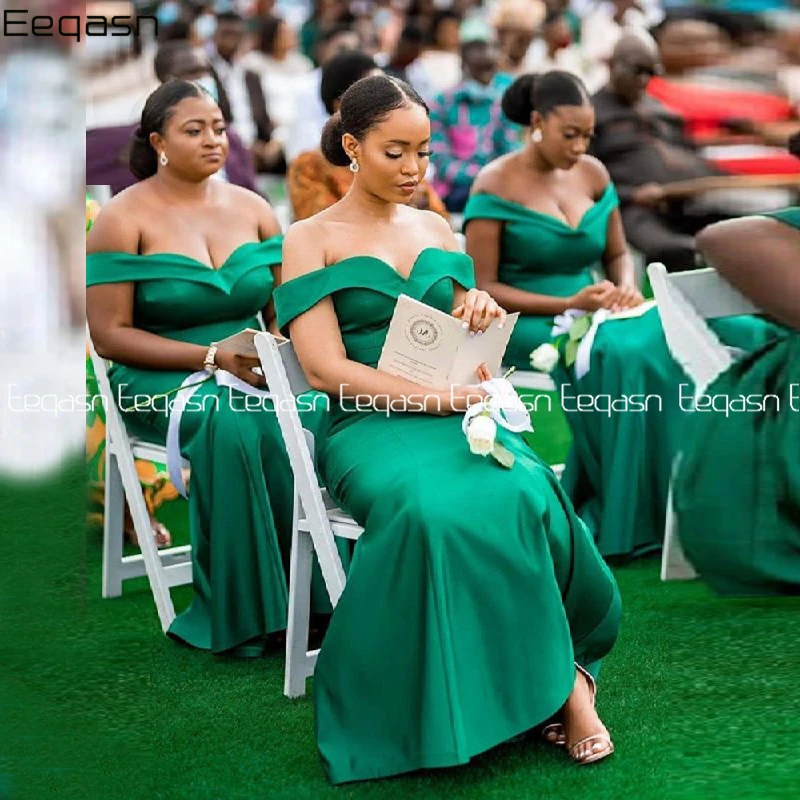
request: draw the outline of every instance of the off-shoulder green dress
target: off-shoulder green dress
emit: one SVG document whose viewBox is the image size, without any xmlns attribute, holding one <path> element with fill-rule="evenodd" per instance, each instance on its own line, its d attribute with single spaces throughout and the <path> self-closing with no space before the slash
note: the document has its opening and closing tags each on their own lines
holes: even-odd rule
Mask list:
<svg viewBox="0 0 800 800">
<path fill-rule="evenodd" d="M 591 351 L 589 371 L 579 379 L 561 363 L 553 374 L 574 438 L 562 483 L 583 520 L 588 524 L 604 557 L 642 554 L 661 547 L 673 458 L 678 449 L 684 418 L 680 403 L 681 391 L 691 396 L 691 383 L 669 353 L 657 309 L 653 308 L 636 318 L 605 321 L 598 329 Z M 492 194 L 473 194 L 465 208 L 464 220 L 489 219 L 503 222 L 498 279 L 507 285 L 537 294 L 568 298 L 596 281 L 591 269 L 601 265 L 606 246 L 609 219 L 619 202 L 612 183 L 574 228 L 560 220 Z M 553 317 L 525 315 L 519 318 L 506 354 L 507 364 L 530 371 L 530 353 L 541 344 L 552 341 Z M 730 342 L 749 347 L 751 339 L 744 333 Z M 734 322 L 728 327 L 735 333 L 743 328 Z"/>
<path fill-rule="evenodd" d="M 265 635 L 286 627 L 287 603 L 287 565 L 292 523 L 292 476 L 270 399 L 266 399 L 253 410 L 246 410 L 244 394 L 234 389 L 223 388 L 211 379 L 201 386 L 182 415 L 180 430 L 181 452 L 191 463 L 189 504 L 194 596 L 190 607 L 176 618 L 168 633 L 195 647 L 247 656 L 262 653 Z M 257 313 L 267 305 L 274 287 L 273 266 L 281 262 L 281 236 L 241 246 L 216 270 L 190 257 L 177 254 L 136 255 L 116 252 L 95 253 L 87 257 L 87 286 L 124 282 L 135 283 L 133 326 L 171 339 L 205 346 L 248 327 L 258 327 Z M 142 369 L 116 363 L 108 374 L 129 431 L 150 441 L 165 444 L 169 417 L 167 392 L 178 388 L 190 373 Z"/>
<path fill-rule="evenodd" d="M 694 412 L 675 485 L 674 498 L 680 538 L 685 552 L 703 578 L 720 593 L 745 595 L 800 594 L 800 332 L 785 328 L 770 343 L 736 363 L 708 387 L 704 394 L 726 396 L 733 403 L 744 397 L 763 406 L 764 410 L 734 411 L 727 416 L 722 413 Z M 767 215 L 800 230 L 800 207 Z M 769 270 L 770 264 L 754 264 L 754 268 Z"/>
<path fill-rule="evenodd" d="M 319 445 L 320 469 L 331 494 L 366 529 L 355 549 L 344 593 L 333 615 L 316 667 L 314 687 L 318 745 L 330 780 L 335 783 L 382 777 L 423 768 L 456 765 L 546 720 L 563 705 L 575 681 L 575 661 L 593 670 L 615 642 L 621 609 L 616 583 L 551 470 L 515 435 L 500 431 L 500 439 L 517 457 L 511 471 L 470 452 L 461 428 L 461 417 L 354 410 L 334 399 L 330 434 Z M 284 283 L 274 295 L 281 330 L 324 298 L 332 297 L 348 358 L 375 368 L 398 296 L 404 293 L 449 313 L 453 308 L 454 285 L 473 286 L 472 259 L 461 253 L 426 248 L 419 256 L 408 279 L 374 256 L 351 257 Z"/>
</svg>

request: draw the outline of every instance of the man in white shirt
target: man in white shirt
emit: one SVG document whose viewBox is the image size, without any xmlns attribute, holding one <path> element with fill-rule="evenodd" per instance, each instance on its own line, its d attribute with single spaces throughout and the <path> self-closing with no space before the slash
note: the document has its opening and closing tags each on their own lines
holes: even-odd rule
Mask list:
<svg viewBox="0 0 800 800">
<path fill-rule="evenodd" d="M 337 25 L 322 31 L 317 46 L 317 60 L 320 66 L 304 77 L 296 96 L 298 111 L 291 133 L 285 146 L 286 162 L 291 162 L 299 154 L 319 147 L 322 130 L 329 116 L 322 102 L 320 93 L 321 77 L 321 67 L 337 54 L 349 50 L 356 50 L 360 48 L 360 40 L 358 35 L 351 27 L 344 25 Z"/>
<path fill-rule="evenodd" d="M 232 126 L 253 155 L 258 171 L 271 171 L 278 168 L 283 156 L 280 143 L 273 138 L 273 125 L 268 113 L 266 99 L 261 81 L 257 73 L 245 68 L 240 59 L 246 34 L 245 20 L 234 12 L 224 12 L 217 15 L 217 22 L 209 59 L 216 78 L 222 86 L 229 101 Z"/>
</svg>

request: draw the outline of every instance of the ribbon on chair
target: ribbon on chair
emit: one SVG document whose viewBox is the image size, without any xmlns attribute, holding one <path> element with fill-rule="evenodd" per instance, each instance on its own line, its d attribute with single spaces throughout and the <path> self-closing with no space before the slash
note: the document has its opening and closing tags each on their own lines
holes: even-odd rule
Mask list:
<svg viewBox="0 0 800 800">
<path fill-rule="evenodd" d="M 589 329 L 579 342 L 574 365 L 575 380 L 579 380 L 588 373 L 590 366 L 591 352 L 598 328 L 604 322 L 612 315 L 608 309 L 599 309 L 593 313 Z M 551 331 L 551 336 L 556 337 L 564 334 L 568 335 L 572 326 L 576 320 L 584 316 L 587 312 L 575 309 L 570 309 L 555 318 L 553 327 Z"/>
<path fill-rule="evenodd" d="M 213 378 L 219 386 L 238 390 L 246 394 L 258 396 L 265 398 L 271 398 L 271 394 L 267 391 L 252 386 L 228 371 L 218 370 L 211 376 L 204 370 L 189 375 L 182 383 L 171 408 L 168 426 L 166 445 L 167 451 L 167 466 L 170 479 L 180 495 L 186 498 L 187 493 L 183 478 L 181 467 L 180 425 L 184 410 L 188 401 L 201 386 Z"/>
<path fill-rule="evenodd" d="M 528 410 L 512 385 L 506 378 L 493 378 L 480 384 L 480 388 L 487 392 L 488 396 L 479 402 L 472 405 L 468 408 L 462 421 L 462 431 L 466 434 L 470 421 L 475 417 L 485 412 L 501 427 L 516 433 L 533 431 Z"/>
</svg>

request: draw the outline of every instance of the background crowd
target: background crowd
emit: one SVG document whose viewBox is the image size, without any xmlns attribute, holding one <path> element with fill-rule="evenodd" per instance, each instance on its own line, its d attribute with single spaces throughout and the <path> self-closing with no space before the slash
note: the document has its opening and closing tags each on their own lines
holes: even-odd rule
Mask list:
<svg viewBox="0 0 800 800">
<path fill-rule="evenodd" d="M 300 161 L 301 186 L 295 186 L 294 166 L 302 154 L 318 150 L 320 129 L 336 105 L 330 86 L 345 90 L 353 70 L 379 69 L 408 81 L 430 105 L 433 136 L 430 187 L 414 201 L 425 208 L 441 199 L 449 212 L 461 213 L 478 170 L 495 158 L 520 146 L 525 132 L 502 115 L 499 101 L 517 75 L 560 69 L 578 74 L 597 98 L 598 136 L 594 150 L 607 166 L 621 192 L 628 239 L 647 256 L 680 267 L 692 266 L 692 234 L 709 220 L 787 204 L 786 191 L 694 196 L 666 197 L 662 187 L 676 181 L 727 174 L 796 175 L 798 164 L 782 150 L 800 106 L 800 4 L 792 0 L 685 3 L 654 0 L 352 0 L 181 0 L 137 5 L 140 13 L 154 13 L 159 21 L 157 38 L 144 23 L 142 39 L 130 52 L 112 52 L 105 40 L 88 41 L 87 128 L 88 184 L 111 185 L 113 192 L 132 182 L 121 155 L 147 95 L 169 76 L 199 79 L 218 99 L 232 131 L 232 154 L 225 177 L 268 195 L 286 221 L 309 214 L 308 200 L 320 192 L 337 194 L 337 176 L 320 172 L 309 182 L 308 164 Z M 626 30 L 652 36 L 658 47 L 649 55 L 626 52 L 612 59 L 615 47 Z M 367 69 L 335 58 L 344 52 L 370 57 Z"/>
</svg>

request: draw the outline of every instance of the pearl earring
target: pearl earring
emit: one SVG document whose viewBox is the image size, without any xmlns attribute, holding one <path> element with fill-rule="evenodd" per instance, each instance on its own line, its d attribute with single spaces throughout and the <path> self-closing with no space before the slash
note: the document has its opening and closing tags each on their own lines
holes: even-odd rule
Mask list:
<svg viewBox="0 0 800 800">
<path fill-rule="evenodd" d="M 359 171 L 359 165 L 357 161 L 353 160 L 350 164 L 349 167 L 350 171 L 355 174 Z"/>
<path fill-rule="evenodd" d="M 543 137 L 541 129 L 537 128 L 533 130 L 531 135 L 531 139 L 534 143 L 538 144 L 542 142 Z"/>
<path fill-rule="evenodd" d="M 169 162 L 168 157 L 167 157 L 165 152 L 161 152 L 159 159 L 159 164 L 160 162 L 161 166 L 165 167 L 167 166 Z"/>
</svg>

